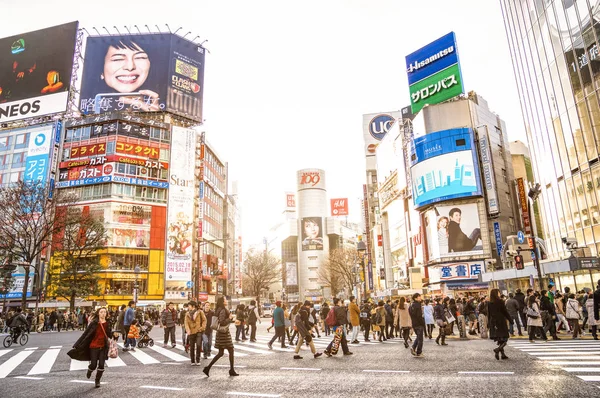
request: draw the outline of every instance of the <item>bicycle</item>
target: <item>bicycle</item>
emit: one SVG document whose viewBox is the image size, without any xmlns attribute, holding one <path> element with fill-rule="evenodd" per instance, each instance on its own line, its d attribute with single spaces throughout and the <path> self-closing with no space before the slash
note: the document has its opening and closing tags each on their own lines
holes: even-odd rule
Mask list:
<svg viewBox="0 0 600 398">
<path fill-rule="evenodd" d="M 9 335 L 5 337 L 3 341 L 3 346 L 8 349 L 12 344 L 18 341 L 21 346 L 27 345 L 28 339 L 28 335 L 24 332 L 24 328 L 20 327 L 11 328 Z"/>
</svg>

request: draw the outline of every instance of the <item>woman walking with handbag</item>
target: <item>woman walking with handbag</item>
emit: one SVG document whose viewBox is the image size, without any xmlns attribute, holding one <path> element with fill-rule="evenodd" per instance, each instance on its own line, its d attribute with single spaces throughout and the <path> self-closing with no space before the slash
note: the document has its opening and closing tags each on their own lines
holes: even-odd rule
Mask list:
<svg viewBox="0 0 600 398">
<path fill-rule="evenodd" d="M 582 318 L 582 310 L 579 306 L 579 302 L 575 298 L 575 294 L 572 293 L 568 296 L 568 300 L 566 306 L 566 315 L 568 320 L 572 323 L 573 329 L 573 339 L 577 339 L 579 334 L 582 332 L 579 322 Z"/>
<path fill-rule="evenodd" d="M 486 302 L 487 306 L 487 325 L 480 325 L 489 327 L 489 333 L 490 339 L 494 340 L 497 343 L 498 347 L 493 350 L 495 354 L 495 359 L 500 360 L 500 353 L 502 359 L 508 359 L 504 352 L 504 348 L 507 344 L 509 337 L 509 332 L 508 325 L 512 320 L 512 319 L 506 308 L 504 301 L 500 297 L 500 293 L 499 289 L 492 289 L 489 299 L 489 302 Z"/>
<path fill-rule="evenodd" d="M 548 341 L 543 329 L 543 324 L 540 312 L 540 307 L 535 295 L 531 295 L 528 299 L 527 306 L 528 306 L 526 314 L 527 316 L 527 324 L 529 332 L 529 341 L 533 342 L 535 336 L 537 331 L 539 331 L 544 341 Z"/>
<path fill-rule="evenodd" d="M 445 342 L 446 336 L 446 331 L 447 319 L 445 315 L 444 307 L 441 303 L 441 298 L 436 298 L 435 301 L 436 304 L 434 308 L 434 319 L 435 319 L 439 329 L 439 333 L 436 339 L 436 343 L 440 346 L 440 338 L 441 340 L 441 345 L 444 346 L 449 345 Z"/>
<path fill-rule="evenodd" d="M 208 378 L 210 370 L 214 363 L 220 359 L 224 354 L 224 350 L 227 349 L 229 356 L 229 363 L 230 365 L 229 376 L 238 376 L 234 369 L 234 348 L 231 335 L 229 330 L 229 326 L 231 322 L 231 315 L 229 311 L 226 307 L 227 303 L 224 296 L 220 296 L 217 301 L 214 315 L 211 321 L 211 328 L 216 331 L 216 339 L 214 347 L 218 349 L 218 353 L 212 360 L 208 366 L 203 369 Z"/>
<path fill-rule="evenodd" d="M 69 351 L 68 355 L 73 359 L 90 361 L 87 371 L 86 378 L 90 378 L 94 370 L 96 370 L 95 385 L 96 388 L 100 387 L 100 383 L 104 370 L 105 362 L 109 355 L 109 347 L 111 357 L 117 357 L 113 354 L 117 351 L 113 340 L 108 337 L 112 335 L 112 331 L 109 322 L 106 321 L 107 312 L 106 308 L 102 307 L 97 310 L 93 318 L 82 335 L 73 346 L 73 350 Z"/>
</svg>

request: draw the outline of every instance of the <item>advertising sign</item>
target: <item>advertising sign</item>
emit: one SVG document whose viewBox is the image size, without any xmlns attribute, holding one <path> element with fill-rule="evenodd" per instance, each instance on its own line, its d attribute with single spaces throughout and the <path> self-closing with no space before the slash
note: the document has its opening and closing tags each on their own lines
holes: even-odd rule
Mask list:
<svg viewBox="0 0 600 398">
<path fill-rule="evenodd" d="M 439 278 L 441 282 L 452 280 L 473 279 L 478 279 L 478 277 L 481 273 L 483 268 L 483 262 L 465 262 L 463 263 L 459 263 L 445 264 L 440 267 L 433 268 L 440 273 Z"/>
<path fill-rule="evenodd" d="M 483 182 L 487 195 L 487 202 L 488 210 L 490 214 L 496 214 L 500 212 L 496 189 L 494 173 L 488 135 L 486 128 L 484 133 L 478 133 L 479 141 L 479 147 L 481 159 L 481 163 L 483 172 Z"/>
<path fill-rule="evenodd" d="M 294 285 L 298 285 L 297 272 L 297 263 L 293 262 L 286 262 L 286 285 L 289 286 Z"/>
<path fill-rule="evenodd" d="M 106 143 L 102 142 L 101 143 L 97 143 L 78 146 L 70 147 L 70 159 L 73 159 L 92 156 L 101 155 L 106 153 Z"/>
<path fill-rule="evenodd" d="M 286 195 L 286 210 L 294 210 L 296 207 L 296 203 L 295 194 L 293 193 L 287 192 Z"/>
<path fill-rule="evenodd" d="M 122 141 L 118 140 L 116 143 L 116 152 L 119 153 L 153 159 L 158 159 L 160 151 L 158 147 L 140 144 L 136 144 Z"/>
<path fill-rule="evenodd" d="M 390 112 L 386 112 L 370 114 L 363 114 L 363 136 L 365 144 L 365 156 L 375 156 L 376 148 L 380 142 L 387 134 L 397 120 L 401 120 L 401 115 L 399 111 L 394 111 Z"/>
<path fill-rule="evenodd" d="M 149 247 L 150 237 L 150 230 L 133 229 L 125 228 L 107 228 L 108 236 L 108 246 L 117 247 L 142 248 Z"/>
<path fill-rule="evenodd" d="M 429 261 L 435 261 L 460 256 L 479 256 L 483 255 L 483 243 L 481 237 L 481 233 L 478 207 L 476 203 L 471 203 L 467 204 L 442 206 L 438 205 L 427 211 L 424 218 L 427 238 Z"/>
<path fill-rule="evenodd" d="M 372 291 L 374 288 L 373 268 L 373 265 L 371 261 L 369 261 L 367 265 L 367 272 L 368 286 L 368 290 Z"/>
<path fill-rule="evenodd" d="M 531 221 L 529 216 L 528 205 L 528 197 L 525 191 L 525 184 L 523 178 L 517 178 L 517 189 L 520 203 L 523 222 L 524 229 L 526 234 L 531 235 Z"/>
<path fill-rule="evenodd" d="M 45 183 L 48 177 L 49 170 L 51 169 L 50 164 L 50 153 L 51 149 L 54 145 L 53 136 L 54 129 L 52 125 L 29 130 L 30 135 L 25 169 L 24 174 L 24 181 L 38 181 L 42 183 Z"/>
<path fill-rule="evenodd" d="M 87 38 L 79 108 L 85 114 L 125 110 L 144 111 L 168 111 L 198 121 L 202 121 L 205 49 L 198 45 L 173 34 L 131 34 L 133 35 L 91 36 Z"/>
<path fill-rule="evenodd" d="M 70 89 L 71 77 L 78 23 L 72 22 L 66 24 L 0 39 L 0 123 L 41 116 L 66 111 L 68 95 Z"/>
<path fill-rule="evenodd" d="M 467 128 L 460 128 L 441 131 L 424 135 L 414 139 L 414 151 L 412 155 L 411 176 L 413 187 L 413 197 L 415 208 L 419 208 L 429 204 L 451 199 L 481 195 L 479 176 L 476 156 L 473 150 L 474 145 L 472 131 Z"/>
<path fill-rule="evenodd" d="M 342 216 L 347 215 L 349 214 L 348 205 L 348 199 L 346 198 L 340 198 L 338 199 L 330 199 L 331 208 L 331 212 L 332 216 Z"/>
<path fill-rule="evenodd" d="M 297 182 L 298 190 L 311 189 L 325 189 L 325 174 L 324 170 L 316 169 L 305 169 L 297 171 Z"/>
<path fill-rule="evenodd" d="M 196 134 L 195 130 L 172 126 L 172 134 L 171 151 L 173 155 L 171 159 L 169 180 L 171 184 L 168 197 L 167 249 L 165 273 L 167 281 L 184 281 L 191 280 L 192 256 L 192 242 L 194 238 L 194 222 L 193 218 L 195 189 L 194 172 L 195 160 Z"/>
<path fill-rule="evenodd" d="M 427 104 L 436 104 L 456 96 L 464 92 L 455 34 L 451 32 L 406 56 L 406 62 L 412 113 L 415 114 Z"/>
<path fill-rule="evenodd" d="M 112 176 L 115 169 L 115 163 L 107 163 L 103 165 L 93 166 L 88 166 L 78 167 L 60 171 L 59 176 L 59 181 L 63 181 L 83 179 L 95 177 L 108 176 Z"/>
<path fill-rule="evenodd" d="M 499 256 L 502 251 L 502 247 L 503 248 L 500 226 L 499 222 L 494 222 L 493 227 L 494 225 L 494 231 L 496 246 L 497 252 Z"/>
<path fill-rule="evenodd" d="M 302 242 L 302 251 L 315 250 L 323 250 L 323 238 L 322 217 L 306 217 L 301 220 Z"/>
</svg>

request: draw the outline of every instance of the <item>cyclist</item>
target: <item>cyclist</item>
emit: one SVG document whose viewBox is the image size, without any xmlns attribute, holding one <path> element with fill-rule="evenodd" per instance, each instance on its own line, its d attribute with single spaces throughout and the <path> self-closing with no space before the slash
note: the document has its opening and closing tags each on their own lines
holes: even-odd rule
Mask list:
<svg viewBox="0 0 600 398">
<path fill-rule="evenodd" d="M 17 308 L 15 316 L 12 318 L 10 326 L 11 328 L 11 333 L 13 341 L 17 341 L 18 337 L 28 328 L 28 323 L 26 318 L 23 314 L 21 308 Z"/>
</svg>

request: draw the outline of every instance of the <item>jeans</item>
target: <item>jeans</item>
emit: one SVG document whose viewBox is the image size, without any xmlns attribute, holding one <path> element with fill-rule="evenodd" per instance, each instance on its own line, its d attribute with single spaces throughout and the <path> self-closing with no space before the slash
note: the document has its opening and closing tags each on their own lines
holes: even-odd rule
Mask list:
<svg viewBox="0 0 600 398">
<path fill-rule="evenodd" d="M 344 355 L 345 354 L 349 352 L 348 343 L 346 337 L 345 331 L 342 332 L 341 345 Z M 327 352 L 331 352 L 331 349 L 333 344 L 333 340 L 332 340 L 327 347 L 325 351 Z M 342 328 L 342 330 L 344 330 L 342 326 L 335 326 L 331 329 L 334 334 L 337 329 L 338 328 Z"/>
<path fill-rule="evenodd" d="M 352 327 L 352 332 L 350 340 L 352 342 L 357 341 L 358 336 L 360 327 L 357 325 Z"/>
<path fill-rule="evenodd" d="M 187 336 L 185 326 L 181 326 L 182 332 L 182 344 L 185 346 L 187 343 L 187 339 L 186 341 Z"/>
<path fill-rule="evenodd" d="M 236 325 L 236 334 L 235 339 L 236 341 L 240 341 L 240 337 L 241 335 L 243 339 L 244 327 L 244 325 L 242 324 L 238 325 Z"/>
<path fill-rule="evenodd" d="M 385 326 L 386 331 L 385 335 L 386 335 L 388 339 L 393 338 L 394 338 L 394 329 L 393 320 L 389 320 L 389 322 L 386 318 L 386 328 Z"/>
<path fill-rule="evenodd" d="M 519 335 L 523 334 L 522 333 L 520 317 L 518 313 L 514 314 L 510 314 L 511 316 L 511 322 L 509 328 L 509 332 L 511 335 L 514 334 L 514 325 L 516 324 L 517 326 Z"/>
<path fill-rule="evenodd" d="M 427 330 L 426 334 L 429 338 L 430 340 L 432 337 L 433 330 L 434 328 L 434 324 L 427 324 Z"/>
<path fill-rule="evenodd" d="M 550 313 L 546 311 L 541 311 L 541 315 L 542 317 L 544 334 L 545 334 L 549 331 L 550 331 L 551 336 L 556 337 L 556 331 L 554 322 Z"/>
<path fill-rule="evenodd" d="M 189 352 L 190 354 L 191 363 L 200 363 L 202 339 L 203 333 L 197 333 L 188 335 L 190 346 Z"/>
<path fill-rule="evenodd" d="M 171 342 L 171 343 L 174 347 L 176 345 L 175 334 L 175 326 L 170 326 L 172 327 L 164 327 L 164 345 L 167 345 L 170 336 Z"/>
<path fill-rule="evenodd" d="M 210 334 L 203 333 L 202 335 L 203 347 L 204 356 L 206 359 L 209 355 L 210 357 L 211 350 L 213 334 L 211 330 Z"/>
<path fill-rule="evenodd" d="M 90 364 L 88 369 L 92 371 L 97 369 L 103 372 L 106 359 L 106 352 L 104 347 L 102 348 L 90 348 Z"/>
<path fill-rule="evenodd" d="M 281 347 L 284 348 L 285 346 L 285 326 L 278 326 L 280 327 L 275 327 L 275 336 L 270 340 L 269 345 L 272 345 L 274 341 L 281 337 Z"/>
<path fill-rule="evenodd" d="M 124 331 L 123 336 L 125 343 L 124 348 L 128 348 L 129 346 L 128 338 L 127 337 L 130 329 L 130 325 L 124 325 Z"/>
<path fill-rule="evenodd" d="M 364 333 L 364 337 L 365 341 L 368 340 L 369 340 L 369 336 L 371 329 L 371 322 L 369 321 L 363 321 Z"/>
<path fill-rule="evenodd" d="M 134 338 L 127 338 L 126 341 L 125 345 L 127 346 L 131 346 L 133 348 L 137 347 L 136 346 L 136 339 Z"/>
<path fill-rule="evenodd" d="M 416 326 L 412 328 L 414 330 L 416 334 L 416 338 L 414 342 L 412 347 L 416 352 L 419 356 L 422 352 L 423 343 L 424 329 L 422 326 Z"/>
<path fill-rule="evenodd" d="M 256 332 L 257 328 L 256 323 L 251 323 L 253 324 L 249 324 L 250 328 L 250 340 L 252 341 L 256 340 Z"/>
</svg>

